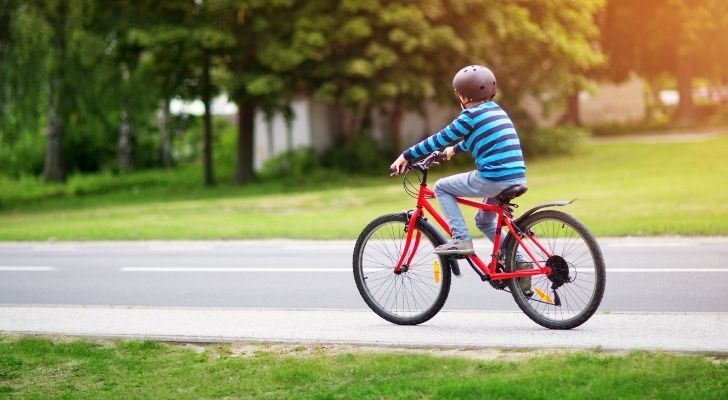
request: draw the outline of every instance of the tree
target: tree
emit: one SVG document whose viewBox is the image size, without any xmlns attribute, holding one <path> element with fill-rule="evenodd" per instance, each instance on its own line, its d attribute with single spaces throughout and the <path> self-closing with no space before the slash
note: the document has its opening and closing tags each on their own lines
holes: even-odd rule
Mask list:
<svg viewBox="0 0 728 400">
<path fill-rule="evenodd" d="M 450 73 L 449 64 L 463 52 L 464 44 L 449 24 L 442 18 L 446 13 L 442 7 L 419 7 L 424 2 L 410 1 L 393 2 L 330 0 L 303 4 L 293 17 L 293 38 L 289 43 L 288 51 L 303 60 L 296 80 L 303 83 L 303 87 L 317 98 L 333 104 L 335 110 L 338 139 L 342 141 L 362 129 L 373 109 L 380 109 L 392 122 L 390 131 L 394 147 L 399 147 L 400 123 L 404 109 L 423 110 L 423 100 L 435 97 L 438 92 L 434 82 L 446 69 Z"/>
<path fill-rule="evenodd" d="M 307 4 L 294 20 L 296 52 L 306 54 L 303 70 L 308 89 L 318 98 L 333 103 L 339 117 L 338 129 L 344 137 L 359 128 L 372 107 L 381 107 L 388 115 L 393 147 L 399 151 L 402 114 L 404 110 L 422 111 L 424 102 L 432 99 L 453 105 L 451 79 L 455 72 L 465 65 L 478 63 L 490 66 L 499 78 L 499 92 L 497 100 L 518 117 L 521 98 L 530 95 L 550 105 L 585 84 L 585 72 L 604 59 L 594 45 L 598 32 L 593 17 L 602 5 L 602 0 L 557 0 L 548 2 L 473 0 L 466 1 L 430 0 L 379 1 L 329 0 Z"/>
<path fill-rule="evenodd" d="M 5 0 L 0 7 L 0 146 L 6 150 L 6 156 L 2 160 L 3 168 L 6 172 L 14 174 L 25 172 L 39 173 L 43 168 L 42 150 L 37 150 L 43 143 L 41 132 L 46 100 L 45 95 L 49 65 L 48 60 L 48 43 L 50 36 L 50 29 L 43 18 L 34 7 L 22 6 L 15 2 Z"/>
<path fill-rule="evenodd" d="M 295 1 L 278 0 L 271 2 L 259 0 L 203 0 L 195 2 L 178 0 L 167 2 L 148 2 L 142 9 L 148 24 L 131 32 L 131 40 L 148 49 L 158 63 L 158 80 L 165 98 L 174 93 L 201 98 L 205 105 L 203 162 L 205 183 L 212 184 L 212 125 L 210 107 L 212 97 L 221 85 L 225 87 L 238 107 L 238 125 L 237 156 L 234 178 L 237 183 L 244 183 L 254 179 L 253 158 L 254 112 L 259 108 L 269 113 L 287 109 L 287 103 L 282 98 L 289 98 L 294 92 L 292 77 L 285 74 L 297 61 L 286 63 L 276 55 L 267 62 L 261 61 L 260 53 L 273 54 L 283 47 L 275 41 L 290 39 L 289 19 L 280 13 L 292 9 Z M 217 76 L 218 84 L 212 81 Z"/>
<path fill-rule="evenodd" d="M 696 77 L 719 79 L 728 51 L 728 44 L 725 39 L 725 33 L 728 28 L 728 3 L 721 0 L 650 0 L 638 2 L 623 0 L 609 0 L 602 21 L 603 47 L 610 60 L 607 74 L 611 79 L 621 80 L 630 72 L 635 72 L 654 84 L 664 75 L 675 78 L 680 99 L 676 115 L 679 121 L 691 121 L 694 117 L 693 82 Z"/>
<path fill-rule="evenodd" d="M 134 144 L 148 137 L 149 117 L 157 106 L 155 86 L 149 84 L 142 52 L 124 40 L 131 19 L 122 14 L 126 0 L 109 0 L 102 3 L 92 0 L 31 0 L 25 1 L 3 0 L 0 10 L 0 135 L 4 151 L 0 151 L 0 160 L 8 170 L 18 173 L 43 171 L 47 180 L 63 180 L 68 173 L 75 171 L 95 171 L 108 164 L 117 156 L 122 167 L 133 165 L 141 153 Z M 45 151 L 38 144 L 43 139 Z"/>
<path fill-rule="evenodd" d="M 238 184 L 249 182 L 255 178 L 254 167 L 254 119 L 256 106 L 269 112 L 275 109 L 286 109 L 285 99 L 295 93 L 293 70 L 303 62 L 302 55 L 291 50 L 287 43 L 294 38 L 291 23 L 297 7 L 306 2 L 299 0 L 220 0 L 211 5 L 211 10 L 216 16 L 216 21 L 232 39 L 232 45 L 226 49 L 223 57 L 228 75 L 224 85 L 238 108 L 238 131 L 234 180 Z"/>
<path fill-rule="evenodd" d="M 487 65 L 491 65 L 499 81 L 498 101 L 506 106 L 510 113 L 518 114 L 523 97 L 531 96 L 543 104 L 546 111 L 562 107 L 568 98 L 586 85 L 588 71 L 605 60 L 595 44 L 599 34 L 594 17 L 603 5 L 603 0 L 556 0 L 545 2 L 520 1 L 514 2 L 506 1 L 488 2 L 488 8 L 485 4 L 466 14 L 477 28 L 474 35 L 481 43 L 476 42 L 474 51 Z"/>
<path fill-rule="evenodd" d="M 213 97 L 219 90 L 213 81 L 213 71 L 233 42 L 229 34 L 222 29 L 220 23 L 221 14 L 220 1 L 206 1 L 192 2 L 177 0 L 162 3 L 152 2 L 141 8 L 142 18 L 146 18 L 149 25 L 131 30 L 129 40 L 150 51 L 156 63 L 154 71 L 164 102 L 174 95 L 188 98 L 199 96 L 204 104 L 203 127 L 203 181 L 205 185 L 213 185 L 215 181 L 213 167 L 213 133 L 211 104 Z"/>
<path fill-rule="evenodd" d="M 162 133 L 162 159 L 169 165 L 169 144 L 164 113 L 171 97 L 202 98 L 206 111 L 204 122 L 203 178 L 207 184 L 213 184 L 211 99 L 223 87 L 239 107 L 235 178 L 240 184 L 254 179 L 253 160 L 254 113 L 257 108 L 269 115 L 281 111 L 290 118 L 290 99 L 299 94 L 311 95 L 335 105 L 340 141 L 365 129 L 375 111 L 388 118 L 393 147 L 400 150 L 402 117 L 406 109 L 424 113 L 424 103 L 433 100 L 454 104 L 451 86 L 452 73 L 466 64 L 479 63 L 490 65 L 500 79 L 498 101 L 514 112 L 522 97 L 529 95 L 550 103 L 584 84 L 584 71 L 602 59 L 593 46 L 596 35 L 592 17 L 602 2 L 598 0 L 555 0 L 548 2 L 500 0 L 323 0 L 172 0 L 163 2 L 148 0 L 76 0 L 26 1 L 0 0 L 12 5 L 12 12 L 0 11 L 0 22 L 36 16 L 40 26 L 47 26 L 47 34 L 38 36 L 38 46 L 26 46 L 22 51 L 35 51 L 45 61 L 35 75 L 44 115 L 29 117 L 47 128 L 46 178 L 62 179 L 69 170 L 95 170 L 117 155 L 121 167 L 133 165 L 134 145 L 155 109 L 160 108 L 159 129 Z M 12 47 L 6 46 L 9 29 L 0 25 L 0 72 Z M 0 114 L 9 109 L 7 103 L 0 103 Z M 47 57 L 37 51 L 45 46 Z M 0 94 L 0 102 L 11 97 Z"/>
<path fill-rule="evenodd" d="M 94 0 L 69 1 L 52 0 L 42 1 L 5 2 L 10 7 L 2 11 L 10 16 L 9 30 L 12 34 L 0 68 L 4 70 L 9 83 L 2 88 L 13 95 L 7 97 L 2 108 L 4 126 L 0 127 L 6 134 L 15 123 L 23 127 L 10 134 L 25 141 L 39 133 L 39 125 L 44 127 L 46 146 L 43 169 L 46 180 L 63 181 L 70 170 L 97 170 L 114 152 L 113 140 L 108 140 L 115 130 L 117 110 L 114 102 L 120 70 L 113 61 L 114 43 L 108 34 L 109 21 L 101 17 L 102 13 Z"/>
</svg>

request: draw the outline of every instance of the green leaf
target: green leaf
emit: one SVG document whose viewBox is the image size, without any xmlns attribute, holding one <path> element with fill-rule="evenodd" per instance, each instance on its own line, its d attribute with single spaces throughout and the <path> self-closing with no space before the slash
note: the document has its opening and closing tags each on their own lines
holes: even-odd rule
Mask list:
<svg viewBox="0 0 728 400">
<path fill-rule="evenodd" d="M 353 105 L 365 103 L 369 100 L 369 94 L 366 88 L 360 85 L 355 85 L 346 89 L 344 93 L 344 100 L 348 103 Z"/>
</svg>

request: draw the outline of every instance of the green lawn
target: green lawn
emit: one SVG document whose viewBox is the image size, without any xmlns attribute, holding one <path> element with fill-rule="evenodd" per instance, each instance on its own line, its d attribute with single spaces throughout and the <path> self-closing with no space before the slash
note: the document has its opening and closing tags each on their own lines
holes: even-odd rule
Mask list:
<svg viewBox="0 0 728 400">
<path fill-rule="evenodd" d="M 381 214 L 412 208 L 413 201 L 403 192 L 399 178 L 343 178 L 338 175 L 321 174 L 320 179 L 299 183 L 292 187 L 276 182 L 259 183 L 240 188 L 225 184 L 209 190 L 197 186 L 197 171 L 183 170 L 170 173 L 151 171 L 119 177 L 110 175 L 79 177 L 66 185 L 42 185 L 34 180 L 0 181 L 0 240 L 185 239 L 308 238 L 324 239 L 355 238 L 368 221 Z M 589 144 L 576 156 L 527 161 L 530 191 L 519 202 L 522 210 L 539 203 L 561 199 L 579 199 L 565 210 L 584 222 L 598 236 L 650 235 L 728 235 L 728 136 L 724 135 L 703 141 L 678 143 L 609 142 Z M 452 173 L 441 168 L 437 174 Z"/>
<path fill-rule="evenodd" d="M 0 337 L 0 398 L 75 399 L 191 399 L 244 398 L 281 399 L 440 399 L 444 398 L 463 399 L 507 398 L 520 399 L 606 399 L 625 398 L 724 399 L 728 391 L 728 364 L 723 360 L 712 360 L 705 357 L 643 352 L 615 355 L 596 352 L 525 354 L 488 361 L 454 357 L 435 357 L 422 353 L 417 354 L 373 353 L 369 351 L 339 352 L 317 346 L 292 346 L 286 351 L 262 345 L 247 345 L 244 352 L 238 352 L 239 346 L 219 345 L 190 348 L 153 342 L 125 342 L 53 341 L 33 338 L 13 339 Z"/>
</svg>

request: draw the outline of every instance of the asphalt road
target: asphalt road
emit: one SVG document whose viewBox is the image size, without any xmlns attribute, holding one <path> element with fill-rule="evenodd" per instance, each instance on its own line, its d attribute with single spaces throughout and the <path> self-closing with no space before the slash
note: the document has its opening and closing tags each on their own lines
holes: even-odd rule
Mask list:
<svg viewBox="0 0 728 400">
<path fill-rule="evenodd" d="M 119 305 L 128 306 L 292 309 L 367 309 L 356 289 L 351 273 L 352 241 L 301 241 L 276 240 L 272 241 L 53 243 L 0 243 L 0 305 Z M 607 285 L 600 311 L 728 312 L 728 238 L 607 238 L 599 240 L 607 263 Z M 479 280 L 466 264 L 462 263 L 463 278 L 453 280 L 451 292 L 444 310 L 493 310 L 516 311 L 517 307 L 508 293 L 497 291 Z"/>
</svg>

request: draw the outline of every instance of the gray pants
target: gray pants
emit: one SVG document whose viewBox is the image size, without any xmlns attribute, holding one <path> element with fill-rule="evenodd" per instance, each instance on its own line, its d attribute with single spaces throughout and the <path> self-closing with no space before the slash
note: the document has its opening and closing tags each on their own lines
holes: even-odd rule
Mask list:
<svg viewBox="0 0 728 400">
<path fill-rule="evenodd" d="M 437 181 L 434 186 L 434 191 L 452 231 L 452 238 L 463 240 L 472 240 L 461 211 L 455 197 L 483 197 L 485 202 L 496 205 L 497 200 L 493 198 L 510 186 L 520 182 L 504 182 L 490 181 L 480 177 L 478 170 L 446 177 Z M 496 230 L 496 213 L 479 210 L 475 217 L 476 226 L 493 242 Z"/>
</svg>

